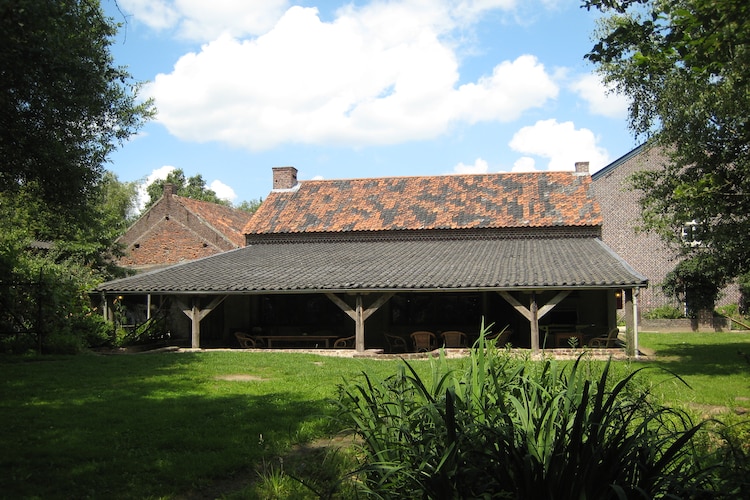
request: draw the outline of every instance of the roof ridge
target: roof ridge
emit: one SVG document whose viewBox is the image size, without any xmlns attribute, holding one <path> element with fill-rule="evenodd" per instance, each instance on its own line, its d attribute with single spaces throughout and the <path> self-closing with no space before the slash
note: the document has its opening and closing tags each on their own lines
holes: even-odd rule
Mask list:
<svg viewBox="0 0 750 500">
<path fill-rule="evenodd" d="M 316 179 L 298 180 L 298 183 L 327 182 L 344 181 L 367 181 L 393 179 L 409 179 L 455 177 L 472 177 L 489 176 L 512 175 L 567 174 L 576 174 L 575 170 L 535 170 L 533 171 L 517 172 L 509 171 L 490 172 L 478 173 L 452 173 L 436 174 L 414 175 L 377 176 L 370 177 L 346 177 L 326 179 Z"/>
</svg>

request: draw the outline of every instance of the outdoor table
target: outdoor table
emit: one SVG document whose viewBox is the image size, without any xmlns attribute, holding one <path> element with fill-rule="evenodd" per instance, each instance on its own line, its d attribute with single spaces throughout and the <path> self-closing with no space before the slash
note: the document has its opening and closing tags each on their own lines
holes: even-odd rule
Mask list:
<svg viewBox="0 0 750 500">
<path fill-rule="evenodd" d="M 302 334 L 300 335 L 255 335 L 255 338 L 262 340 L 268 348 L 273 348 L 273 342 L 323 342 L 325 347 L 329 349 L 331 341 L 335 341 L 338 337 L 337 335 L 308 335 Z"/>
<path fill-rule="evenodd" d="M 581 333 L 573 332 L 554 332 L 555 342 L 555 347 L 569 347 L 570 345 L 568 341 L 569 339 L 573 338 L 577 339 L 576 347 L 583 347 L 583 336 Z"/>
</svg>

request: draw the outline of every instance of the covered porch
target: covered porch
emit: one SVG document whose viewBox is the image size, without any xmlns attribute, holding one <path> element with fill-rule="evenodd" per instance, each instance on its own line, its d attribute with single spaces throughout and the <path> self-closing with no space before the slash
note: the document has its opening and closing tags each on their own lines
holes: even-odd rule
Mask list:
<svg viewBox="0 0 750 500">
<path fill-rule="evenodd" d="M 617 325 L 616 294 L 624 292 L 629 351 L 637 352 L 637 291 L 648 283 L 596 238 L 563 238 L 458 240 L 448 239 L 373 241 L 316 241 L 301 243 L 270 243 L 254 245 L 195 261 L 101 285 L 97 291 L 106 298 L 114 295 L 170 297 L 184 316 L 181 332 L 189 331 L 190 346 L 195 348 L 221 344 L 232 345 L 234 332 L 244 332 L 273 343 L 274 335 L 303 343 L 306 336 L 330 345 L 336 338 L 353 337 L 353 349 L 386 348 L 388 334 L 408 339 L 411 332 L 423 329 L 438 334 L 447 330 L 461 330 L 470 338 L 478 332 L 482 320 L 499 330 L 507 327 L 512 333 L 510 344 L 535 350 L 586 343 L 590 337 L 604 334 Z"/>
<path fill-rule="evenodd" d="M 433 348 L 445 345 L 444 332 L 460 332 L 464 334 L 460 344 L 448 347 L 464 347 L 472 345 L 477 338 L 482 324 L 489 326 L 492 334 L 504 333 L 502 341 L 516 347 L 530 349 L 581 348 L 617 327 L 617 295 L 623 291 L 608 289 L 584 289 L 579 290 L 424 292 L 410 292 L 226 296 L 219 304 L 210 305 L 216 298 L 188 298 L 196 307 L 186 307 L 184 298 L 175 298 L 187 321 L 183 328 L 182 340 L 193 348 L 238 346 L 263 348 L 304 347 L 318 348 L 341 347 L 352 348 L 359 351 L 372 350 L 407 352 L 420 350 L 410 335 L 416 331 L 433 333 Z M 625 302 L 625 321 L 631 326 L 627 330 L 635 333 L 637 326 L 631 318 L 637 317 L 635 299 Z M 238 336 L 251 338 L 250 345 L 238 340 Z M 631 290 L 624 293 L 628 297 L 635 297 Z M 340 346 L 335 341 L 344 340 Z"/>
</svg>

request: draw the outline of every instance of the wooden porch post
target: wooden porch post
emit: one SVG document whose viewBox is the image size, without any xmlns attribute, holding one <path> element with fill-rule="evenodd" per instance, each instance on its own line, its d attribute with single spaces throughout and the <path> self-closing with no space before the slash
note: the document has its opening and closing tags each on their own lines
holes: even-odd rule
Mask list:
<svg viewBox="0 0 750 500">
<path fill-rule="evenodd" d="M 109 321 L 113 321 L 113 315 L 110 308 L 109 299 L 106 294 L 102 293 L 101 295 L 102 307 L 102 313 L 105 320 Z"/>
<path fill-rule="evenodd" d="M 509 303 L 513 306 L 515 310 L 529 321 L 530 325 L 530 343 L 532 352 L 539 352 L 539 320 L 545 315 L 553 309 L 569 295 L 570 291 L 564 290 L 559 292 L 546 304 L 539 309 L 536 299 L 536 292 L 532 292 L 531 295 L 529 308 L 527 308 L 506 291 L 497 292 Z"/>
<path fill-rule="evenodd" d="M 634 297 L 633 301 L 634 313 L 633 311 L 634 321 L 633 327 L 634 335 L 633 333 L 634 341 L 634 354 L 633 354 L 636 359 L 639 357 L 639 342 L 638 338 L 639 330 L 639 317 L 638 300 L 640 289 L 634 287 L 633 292 Z"/>
<path fill-rule="evenodd" d="M 363 298 L 361 294 L 356 295 L 355 327 L 355 348 L 357 352 L 362 352 L 365 350 L 364 331 L 364 323 Z"/>
<path fill-rule="evenodd" d="M 196 296 L 192 300 L 191 314 L 189 316 L 191 320 L 191 348 L 196 349 L 200 347 L 200 323 L 201 319 L 200 317 L 199 300 Z"/>
<path fill-rule="evenodd" d="M 332 293 L 326 293 L 326 296 L 351 318 L 355 321 L 355 350 L 358 352 L 364 352 L 365 348 L 365 331 L 364 324 L 366 320 L 395 294 L 394 293 L 386 293 L 377 298 L 368 308 L 364 309 L 363 298 L 363 294 L 357 294 L 356 299 L 355 308 L 353 308 L 338 296 Z"/>
<path fill-rule="evenodd" d="M 201 310 L 200 307 L 200 297 L 193 297 L 192 300 L 191 307 L 187 307 L 178 297 L 176 301 L 183 312 L 191 321 L 191 348 L 197 349 L 200 348 L 200 322 L 221 303 L 222 303 L 227 296 L 216 296 L 205 309 Z"/>
<path fill-rule="evenodd" d="M 624 289 L 624 312 L 626 328 L 626 353 L 630 356 L 633 352 L 633 335 L 634 331 L 633 327 L 634 323 L 633 293 L 631 289 Z"/>
<path fill-rule="evenodd" d="M 532 352 L 535 353 L 539 351 L 539 325 L 538 306 L 536 300 L 536 292 L 532 292 L 530 298 L 530 304 L 529 308 L 530 316 L 530 337 L 531 335 L 530 343 Z"/>
<path fill-rule="evenodd" d="M 637 300 L 638 288 L 635 289 L 626 289 L 625 291 L 624 302 L 626 330 L 626 354 L 629 356 L 638 357 L 638 343 L 637 320 Z"/>
</svg>

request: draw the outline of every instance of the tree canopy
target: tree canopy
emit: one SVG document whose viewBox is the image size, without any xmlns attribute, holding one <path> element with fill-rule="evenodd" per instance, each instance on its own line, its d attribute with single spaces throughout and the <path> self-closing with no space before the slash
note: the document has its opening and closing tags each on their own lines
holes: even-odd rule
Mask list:
<svg viewBox="0 0 750 500">
<path fill-rule="evenodd" d="M 675 243 L 689 263 L 680 265 L 671 279 L 673 284 L 696 274 L 697 269 L 708 274 L 716 285 L 750 271 L 750 92 L 750 3 L 743 0 L 584 0 L 583 7 L 604 12 L 596 36 L 598 40 L 586 57 L 596 65 L 604 80 L 630 99 L 629 124 L 635 135 L 654 142 L 668 152 L 670 160 L 661 171 L 643 172 L 634 177 L 634 187 L 644 191 L 642 202 L 645 228 L 659 232 L 665 240 Z M 696 220 L 701 229 L 700 245 L 680 245 L 681 231 L 684 225 Z"/>
<path fill-rule="evenodd" d="M 165 184 L 173 184 L 175 187 L 175 193 L 180 196 L 210 202 L 227 206 L 231 206 L 231 202 L 227 200 L 221 199 L 217 196 L 216 192 L 206 186 L 206 183 L 201 174 L 197 174 L 186 179 L 183 169 L 175 169 L 169 173 L 165 179 L 158 179 L 148 185 L 146 189 L 149 199 L 144 207 L 147 209 L 155 203 L 163 194 Z"/>
<path fill-rule="evenodd" d="M 146 202 L 144 209 L 145 210 L 152 206 L 163 194 L 165 184 L 173 184 L 176 190 L 176 194 L 183 197 L 205 201 L 227 206 L 233 206 L 229 200 L 219 198 L 215 191 L 207 187 L 206 183 L 201 174 L 197 174 L 186 179 L 183 169 L 175 169 L 169 173 L 165 179 L 157 179 L 145 188 L 150 200 Z M 245 211 L 251 213 L 255 212 L 263 200 L 257 200 L 244 201 L 235 207 L 239 210 Z"/>
<path fill-rule="evenodd" d="M 97 192 L 108 156 L 119 143 L 132 135 L 153 112 L 150 102 L 137 102 L 138 84 L 132 81 L 126 69 L 114 65 L 109 49 L 118 26 L 102 12 L 99 0 L 1 0 L 0 5 L 0 127 L 0 194 L 6 201 L 12 197 L 24 197 L 37 203 L 35 238 L 55 240 L 68 233 L 68 228 L 91 225 L 91 204 L 100 196 Z"/>
<path fill-rule="evenodd" d="M 126 223 L 126 215 L 135 191 L 135 184 L 121 183 L 104 169 L 110 153 L 153 115 L 152 102 L 138 100 L 138 87 L 125 68 L 115 66 L 109 49 L 119 26 L 103 14 L 99 0 L 0 0 L 0 333 L 14 335 L 0 335 L 0 350 L 22 352 L 33 346 L 43 350 L 72 351 L 107 337 L 102 318 L 91 309 L 88 293 L 97 282 L 112 276 L 116 269 L 112 264 L 113 242 Z"/>
</svg>

